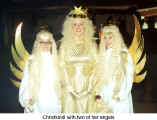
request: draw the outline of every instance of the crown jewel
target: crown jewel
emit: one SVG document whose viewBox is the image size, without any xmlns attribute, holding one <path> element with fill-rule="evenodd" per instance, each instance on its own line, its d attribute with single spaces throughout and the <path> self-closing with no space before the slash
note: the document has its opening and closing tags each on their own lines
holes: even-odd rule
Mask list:
<svg viewBox="0 0 157 120">
<path fill-rule="evenodd" d="M 74 6 L 74 10 L 71 11 L 69 15 L 70 17 L 74 17 L 75 19 L 75 17 L 86 18 L 88 13 L 87 11 L 89 10 L 85 9 L 82 9 L 82 6 L 78 7 Z"/>
</svg>

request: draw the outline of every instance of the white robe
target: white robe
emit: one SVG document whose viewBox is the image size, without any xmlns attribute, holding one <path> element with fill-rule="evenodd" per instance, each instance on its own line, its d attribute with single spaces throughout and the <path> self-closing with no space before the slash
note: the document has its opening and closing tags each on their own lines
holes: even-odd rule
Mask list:
<svg viewBox="0 0 157 120">
<path fill-rule="evenodd" d="M 103 88 L 100 94 L 104 102 L 105 100 L 106 104 L 107 102 L 110 109 L 111 108 L 114 114 L 115 113 L 133 113 L 133 109 L 132 98 L 131 91 L 133 83 L 133 64 L 131 56 L 128 53 L 127 58 L 128 56 L 128 61 L 126 65 L 126 71 L 125 76 L 123 80 L 123 84 L 122 82 L 121 87 L 117 97 L 121 98 L 120 99 L 120 101 L 115 101 L 117 100 L 112 99 L 113 92 L 115 87 L 115 82 L 111 82 L 106 86 Z M 105 62 L 109 63 L 110 58 L 110 54 L 112 51 L 112 49 L 110 49 L 106 51 Z M 108 63 L 108 68 L 109 68 L 109 64 Z"/>
<path fill-rule="evenodd" d="M 54 64 L 53 64 L 51 55 L 48 53 L 44 53 L 43 56 L 44 66 L 42 71 L 43 75 L 43 80 L 41 82 L 39 95 L 38 99 L 32 107 L 34 113 L 60 113 L 61 111 L 61 106 L 59 102 L 59 99 L 54 90 L 54 80 L 55 80 L 54 76 L 56 76 L 56 71 L 54 71 Z M 30 97 L 29 99 L 28 84 L 28 75 L 29 77 L 28 70 L 28 65 L 31 59 L 33 59 L 33 56 L 31 56 L 27 62 L 25 66 L 24 72 L 23 74 L 23 78 L 20 86 L 19 93 L 19 101 L 22 107 L 24 107 L 28 104 Z M 30 112 L 26 110 L 25 112 Z M 38 69 L 37 67 L 36 69 Z"/>
</svg>

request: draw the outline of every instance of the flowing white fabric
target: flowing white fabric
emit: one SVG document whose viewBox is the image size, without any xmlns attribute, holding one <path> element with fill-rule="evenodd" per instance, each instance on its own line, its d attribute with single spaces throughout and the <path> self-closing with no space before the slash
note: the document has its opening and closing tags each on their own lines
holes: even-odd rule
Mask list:
<svg viewBox="0 0 157 120">
<path fill-rule="evenodd" d="M 35 114 L 36 112 L 43 113 L 60 113 L 61 111 L 61 106 L 59 102 L 59 99 L 54 90 L 54 80 L 57 79 L 53 77 L 55 77 L 57 73 L 56 72 L 53 68 L 54 68 L 54 66 L 51 54 L 49 53 L 44 53 L 42 54 L 43 64 L 43 68 L 41 73 L 43 73 L 42 78 L 42 79 L 40 87 L 39 96 L 37 101 L 33 105 L 30 109 L 32 109 Z M 33 56 L 31 56 L 27 62 L 25 66 L 25 69 L 23 74 L 23 78 L 20 86 L 19 93 L 19 101 L 22 106 L 22 107 L 26 107 L 26 105 L 28 105 L 30 98 L 29 99 L 28 84 L 28 75 L 29 77 L 28 70 L 28 66 L 31 59 L 33 59 Z M 25 112 L 31 112 L 26 110 Z M 36 69 L 38 69 L 37 67 Z"/>
<path fill-rule="evenodd" d="M 133 81 L 133 65 L 131 56 L 128 53 L 127 58 L 128 56 L 128 61 L 126 65 L 126 71 L 124 79 L 119 92 L 117 96 L 119 99 L 120 97 L 120 101 L 117 101 L 114 99 L 112 97 L 115 86 L 115 82 L 109 82 L 109 84 L 103 88 L 103 89 L 100 94 L 102 97 L 103 101 L 105 101 L 111 109 L 112 109 L 113 113 L 133 113 L 133 109 L 132 98 L 131 92 Z M 109 63 L 109 62 L 111 55 L 112 49 L 109 49 L 106 51 L 105 62 Z M 108 67 L 105 68 L 109 68 L 110 67 L 108 63 Z"/>
</svg>

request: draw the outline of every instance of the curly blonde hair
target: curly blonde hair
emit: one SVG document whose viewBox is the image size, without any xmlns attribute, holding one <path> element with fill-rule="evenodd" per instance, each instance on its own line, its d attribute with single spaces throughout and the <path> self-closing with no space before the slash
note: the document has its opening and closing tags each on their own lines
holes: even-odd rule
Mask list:
<svg viewBox="0 0 157 120">
<path fill-rule="evenodd" d="M 77 51 L 84 51 L 82 52 L 88 51 L 89 56 L 90 55 L 95 54 L 95 52 L 97 48 L 96 42 L 94 36 L 95 32 L 95 28 L 92 22 L 88 17 L 86 18 L 80 18 L 80 21 L 83 23 L 84 27 L 84 32 L 85 33 L 81 34 L 80 42 L 82 39 L 84 42 L 85 43 L 80 46 L 84 48 L 80 48 L 76 45 L 76 41 L 78 41 L 77 37 L 76 36 L 73 32 L 72 28 L 72 24 L 75 19 L 76 19 L 78 18 L 71 17 L 70 18 L 68 14 L 65 19 L 65 22 L 64 22 L 62 31 L 63 37 L 61 41 L 61 45 L 59 51 L 65 51 L 67 52 L 63 52 L 67 55 L 72 53 L 69 53 L 70 49 L 74 52 L 74 49 L 77 49 Z"/>
</svg>

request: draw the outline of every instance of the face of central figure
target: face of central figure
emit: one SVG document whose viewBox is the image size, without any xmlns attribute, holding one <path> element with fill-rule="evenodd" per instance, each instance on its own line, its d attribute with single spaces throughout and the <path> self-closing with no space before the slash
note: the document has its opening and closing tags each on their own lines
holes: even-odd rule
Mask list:
<svg viewBox="0 0 157 120">
<path fill-rule="evenodd" d="M 52 41 L 52 36 L 48 33 L 42 33 L 38 35 L 37 38 L 39 40 L 39 44 L 41 45 L 39 45 L 43 52 L 50 52 L 51 48 L 52 48 L 52 44 L 51 39 Z"/>
<path fill-rule="evenodd" d="M 78 37 L 82 36 L 84 34 L 85 30 L 84 24 L 82 20 L 80 19 L 82 18 L 74 18 L 72 22 L 72 31 L 74 34 L 75 35 Z"/>
</svg>

